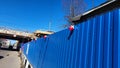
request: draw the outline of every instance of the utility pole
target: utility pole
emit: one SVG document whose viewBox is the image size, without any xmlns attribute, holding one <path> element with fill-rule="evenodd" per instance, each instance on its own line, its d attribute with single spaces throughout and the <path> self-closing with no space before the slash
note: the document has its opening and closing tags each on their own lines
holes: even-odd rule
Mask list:
<svg viewBox="0 0 120 68">
<path fill-rule="evenodd" d="M 50 32 L 51 26 L 51 22 L 49 22 L 49 27 L 48 28 Z"/>
<path fill-rule="evenodd" d="M 69 16 L 74 17 L 74 8 L 75 10 L 73 3 L 74 5 L 73 0 L 71 0 L 70 10 L 70 14 L 72 15 Z"/>
<path fill-rule="evenodd" d="M 94 0 L 92 0 L 92 8 L 94 8 Z"/>
</svg>

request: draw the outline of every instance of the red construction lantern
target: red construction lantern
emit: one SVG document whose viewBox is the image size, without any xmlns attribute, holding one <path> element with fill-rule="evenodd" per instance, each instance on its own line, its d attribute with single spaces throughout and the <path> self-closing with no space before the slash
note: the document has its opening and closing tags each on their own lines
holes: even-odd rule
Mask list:
<svg viewBox="0 0 120 68">
<path fill-rule="evenodd" d="M 44 35 L 44 38 L 47 38 L 47 35 Z"/>
<path fill-rule="evenodd" d="M 71 25 L 69 28 L 70 31 L 73 31 L 74 29 L 74 25 Z"/>
</svg>

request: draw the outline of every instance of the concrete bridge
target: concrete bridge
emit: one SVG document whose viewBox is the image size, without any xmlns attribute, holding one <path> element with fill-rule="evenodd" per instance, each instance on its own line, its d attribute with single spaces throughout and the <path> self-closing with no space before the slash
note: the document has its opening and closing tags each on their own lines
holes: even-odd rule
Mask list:
<svg viewBox="0 0 120 68">
<path fill-rule="evenodd" d="M 20 42 L 26 42 L 32 39 L 32 33 L 27 32 L 23 31 L 19 31 L 7 28 L 0 27 L 0 38 L 4 38 L 8 39 L 17 40 Z"/>
</svg>

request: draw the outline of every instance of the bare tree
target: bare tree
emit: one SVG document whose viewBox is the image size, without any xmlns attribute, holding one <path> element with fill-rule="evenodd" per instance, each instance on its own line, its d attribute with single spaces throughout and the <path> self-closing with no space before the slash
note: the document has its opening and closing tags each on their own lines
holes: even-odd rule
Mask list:
<svg viewBox="0 0 120 68">
<path fill-rule="evenodd" d="M 86 5 L 84 1 L 85 0 L 63 0 L 63 9 L 65 13 L 65 17 L 69 24 L 73 23 L 72 22 L 71 19 L 76 16 L 81 14 L 85 11 Z"/>
</svg>

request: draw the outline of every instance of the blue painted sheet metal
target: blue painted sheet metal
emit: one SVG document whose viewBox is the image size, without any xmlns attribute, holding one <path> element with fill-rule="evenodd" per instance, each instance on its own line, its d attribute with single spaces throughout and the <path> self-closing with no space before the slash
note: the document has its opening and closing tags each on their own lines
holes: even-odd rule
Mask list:
<svg viewBox="0 0 120 68">
<path fill-rule="evenodd" d="M 120 8 L 119 10 L 118 17 L 119 15 L 118 20 L 119 24 L 118 25 L 118 57 L 120 57 Z M 118 58 L 118 68 L 120 68 L 120 58 Z M 117 60 L 117 59 L 116 58 L 116 60 Z"/>
<path fill-rule="evenodd" d="M 42 38 L 37 39 L 36 41 L 32 41 L 23 45 L 24 49 L 23 51 L 26 56 L 34 68 L 120 68 L 120 58 L 119 60 L 120 54 L 119 52 L 120 48 L 120 9 L 115 9 L 117 10 L 110 11 L 100 15 L 98 15 L 92 18 L 87 20 L 82 23 L 75 26 L 75 30 L 72 32 L 67 29 L 64 30 L 56 33 L 47 37 L 46 39 Z M 28 43 L 30 45 L 29 48 L 28 54 L 26 54 L 27 48 Z"/>
</svg>

